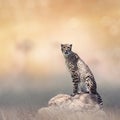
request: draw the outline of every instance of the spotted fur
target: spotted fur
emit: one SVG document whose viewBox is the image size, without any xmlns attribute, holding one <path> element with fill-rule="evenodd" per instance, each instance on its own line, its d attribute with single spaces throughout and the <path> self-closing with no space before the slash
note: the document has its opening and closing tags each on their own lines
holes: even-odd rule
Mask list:
<svg viewBox="0 0 120 120">
<path fill-rule="evenodd" d="M 93 75 L 87 64 L 75 53 L 72 50 L 72 44 L 61 44 L 61 50 L 65 58 L 65 61 L 68 69 L 71 75 L 72 80 L 73 84 L 73 96 L 81 92 L 86 92 L 90 94 L 95 94 L 97 95 L 99 104 L 103 104 L 101 96 L 98 94 L 97 89 L 97 85 Z M 80 83 L 80 88 L 79 86 Z"/>
</svg>

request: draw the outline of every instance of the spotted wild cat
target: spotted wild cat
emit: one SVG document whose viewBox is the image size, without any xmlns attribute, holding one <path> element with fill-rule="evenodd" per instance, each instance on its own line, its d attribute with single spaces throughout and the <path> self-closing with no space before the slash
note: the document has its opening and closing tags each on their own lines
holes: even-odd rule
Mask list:
<svg viewBox="0 0 120 120">
<path fill-rule="evenodd" d="M 97 85 L 94 77 L 89 67 L 88 66 L 77 54 L 72 51 L 72 44 L 61 44 L 61 50 L 64 56 L 65 60 L 65 62 L 70 73 L 72 78 L 73 86 L 73 92 L 72 96 L 73 96 L 80 93 L 81 92 L 92 94 L 96 94 L 98 98 L 98 103 L 102 105 L 103 103 L 102 99 L 98 92 L 97 91 Z"/>
</svg>

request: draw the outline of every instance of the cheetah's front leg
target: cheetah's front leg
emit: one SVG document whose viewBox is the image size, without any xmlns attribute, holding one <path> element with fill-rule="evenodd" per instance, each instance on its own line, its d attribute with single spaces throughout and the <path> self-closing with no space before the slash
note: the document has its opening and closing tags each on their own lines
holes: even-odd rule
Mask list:
<svg viewBox="0 0 120 120">
<path fill-rule="evenodd" d="M 70 96 L 75 96 L 75 95 L 80 93 L 79 90 L 80 77 L 78 72 L 76 71 L 77 72 L 72 72 L 71 76 L 73 81 L 72 80 L 73 84 L 73 94 Z"/>
</svg>

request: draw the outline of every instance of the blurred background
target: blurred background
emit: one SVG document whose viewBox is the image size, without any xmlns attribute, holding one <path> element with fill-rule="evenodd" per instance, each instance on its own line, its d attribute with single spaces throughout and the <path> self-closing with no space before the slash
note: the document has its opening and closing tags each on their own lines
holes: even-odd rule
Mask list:
<svg viewBox="0 0 120 120">
<path fill-rule="evenodd" d="M 80 57 L 88 64 L 92 71 L 94 75 L 98 85 L 98 90 L 103 98 L 104 104 L 105 106 L 116 107 L 120 107 L 120 93 L 119 95 L 120 87 L 120 20 L 120 1 L 118 0 L 60 0 L 0 0 L 0 105 L 13 106 L 24 105 L 35 105 L 39 107 L 46 106 L 49 99 L 56 95 L 60 93 L 71 94 L 72 90 L 72 81 L 65 65 L 63 56 L 60 49 L 60 43 L 69 43 L 73 44 L 73 51 L 79 54 Z"/>
</svg>

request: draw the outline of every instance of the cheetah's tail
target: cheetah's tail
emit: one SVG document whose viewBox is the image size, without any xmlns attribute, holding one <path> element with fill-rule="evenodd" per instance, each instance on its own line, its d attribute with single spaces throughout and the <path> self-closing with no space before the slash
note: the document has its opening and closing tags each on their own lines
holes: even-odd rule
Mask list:
<svg viewBox="0 0 120 120">
<path fill-rule="evenodd" d="M 97 94 L 97 100 L 98 104 L 102 107 L 103 105 L 103 101 L 99 93 L 97 91 L 96 96 Z"/>
</svg>

